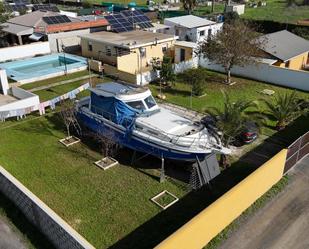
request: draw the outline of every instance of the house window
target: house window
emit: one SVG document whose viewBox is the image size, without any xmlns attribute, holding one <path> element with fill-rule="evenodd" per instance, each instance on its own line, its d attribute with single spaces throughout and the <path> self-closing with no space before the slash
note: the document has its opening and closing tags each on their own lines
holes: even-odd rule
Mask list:
<svg viewBox="0 0 309 249">
<path fill-rule="evenodd" d="M 107 56 L 111 56 L 112 54 L 111 48 L 112 50 L 111 46 L 106 46 L 106 54 Z"/>
<path fill-rule="evenodd" d="M 185 61 L 185 49 L 181 48 L 180 51 L 180 61 L 182 61 L 180 62 Z"/>
<path fill-rule="evenodd" d="M 88 51 L 93 51 L 93 46 L 91 42 L 88 42 Z"/>
<path fill-rule="evenodd" d="M 288 68 L 289 68 L 290 65 L 290 61 L 286 61 L 288 62 L 285 62 L 285 67 Z"/>
<path fill-rule="evenodd" d="M 175 35 L 178 36 L 179 36 L 179 30 L 177 29 L 175 29 Z"/>
<path fill-rule="evenodd" d="M 162 46 L 162 52 L 165 53 L 167 52 L 167 44 L 166 44 Z"/>
<path fill-rule="evenodd" d="M 204 31 L 200 31 L 200 36 L 204 36 L 205 35 L 205 31 L 203 30 Z"/>
</svg>

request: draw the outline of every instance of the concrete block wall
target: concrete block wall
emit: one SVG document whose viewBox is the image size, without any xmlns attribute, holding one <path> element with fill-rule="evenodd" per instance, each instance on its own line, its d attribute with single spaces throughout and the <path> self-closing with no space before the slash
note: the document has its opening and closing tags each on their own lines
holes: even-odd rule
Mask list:
<svg viewBox="0 0 309 249">
<path fill-rule="evenodd" d="M 94 249 L 94 247 L 72 228 L 52 210 L 7 171 L 0 166 L 0 191 L 17 206 L 30 222 L 34 224 L 54 245 L 56 248 L 63 249 Z"/>
</svg>

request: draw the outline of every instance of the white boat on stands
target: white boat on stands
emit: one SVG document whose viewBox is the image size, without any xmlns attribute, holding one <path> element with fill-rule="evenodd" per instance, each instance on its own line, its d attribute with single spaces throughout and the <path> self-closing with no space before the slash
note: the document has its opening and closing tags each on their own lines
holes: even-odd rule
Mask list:
<svg viewBox="0 0 309 249">
<path fill-rule="evenodd" d="M 223 147 L 217 136 L 211 135 L 203 124 L 199 122 L 195 122 L 188 118 L 180 115 L 172 110 L 159 106 L 156 102 L 148 88 L 143 88 L 124 83 L 113 82 L 98 85 L 94 88 L 90 88 L 91 95 L 79 101 L 77 107 L 78 117 L 82 124 L 92 130 L 103 134 L 112 134 L 119 144 L 137 151 L 153 155 L 160 158 L 164 158 L 189 161 L 204 160 L 207 155 L 215 153 L 230 153 L 229 149 Z"/>
</svg>

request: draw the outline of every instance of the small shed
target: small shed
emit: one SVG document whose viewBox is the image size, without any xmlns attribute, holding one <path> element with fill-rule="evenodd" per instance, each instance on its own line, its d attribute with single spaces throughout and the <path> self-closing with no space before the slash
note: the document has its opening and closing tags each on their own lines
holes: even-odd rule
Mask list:
<svg viewBox="0 0 309 249">
<path fill-rule="evenodd" d="M 228 4 L 226 7 L 226 10 L 224 11 L 229 12 L 235 12 L 239 14 L 237 15 L 241 15 L 244 14 L 245 10 L 245 4 L 241 4 L 231 3 L 232 4 Z"/>
</svg>

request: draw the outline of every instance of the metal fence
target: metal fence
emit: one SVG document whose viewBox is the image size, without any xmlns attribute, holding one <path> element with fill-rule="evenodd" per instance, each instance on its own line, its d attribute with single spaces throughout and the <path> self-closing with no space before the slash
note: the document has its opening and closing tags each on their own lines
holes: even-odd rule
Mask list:
<svg viewBox="0 0 309 249">
<path fill-rule="evenodd" d="M 288 149 L 286 161 L 285 165 L 284 172 L 285 173 L 290 169 L 300 160 L 306 155 L 309 154 L 309 131 L 300 137 L 288 147 Z"/>
</svg>

